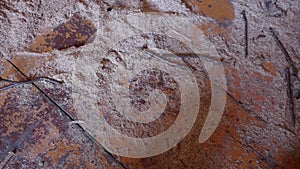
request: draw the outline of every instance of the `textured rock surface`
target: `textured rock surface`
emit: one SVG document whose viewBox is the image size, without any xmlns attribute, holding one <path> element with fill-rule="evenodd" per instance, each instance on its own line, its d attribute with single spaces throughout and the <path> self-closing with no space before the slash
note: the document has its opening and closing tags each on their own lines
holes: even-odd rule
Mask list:
<svg viewBox="0 0 300 169">
<path fill-rule="evenodd" d="M 24 0 L 18 1 L 2 0 L 0 4 L 0 74 L 2 78 L 18 81 L 27 79 L 6 60 L 12 61 L 26 76 L 32 79 L 36 77 L 49 77 L 64 81 L 61 86 L 47 82 L 35 83 L 43 90 L 75 119 L 80 115 L 74 106 L 77 101 L 73 96 L 74 73 L 79 67 L 88 70 L 92 68 L 89 64 L 79 64 L 87 46 L 92 46 L 94 42 L 86 44 L 96 31 L 102 30 L 108 23 L 131 13 L 150 12 L 158 12 L 187 17 L 204 33 L 216 48 L 225 69 L 228 89 L 226 107 L 220 124 L 209 140 L 202 144 L 197 141 L 208 112 L 211 98 L 210 84 L 202 65 L 192 58 L 184 59 L 192 67 L 200 89 L 201 102 L 197 120 L 189 134 L 174 148 L 158 156 L 140 159 L 121 157 L 111 154 L 99 145 L 76 124 L 70 124 L 71 119 L 46 98 L 40 91 L 30 84 L 26 84 L 0 92 L 0 167 L 9 168 L 206 168 L 300 168 L 300 98 L 300 75 L 292 69 L 300 69 L 299 15 L 300 1 L 271 0 L 247 1 L 236 0 L 228 1 L 205 0 L 201 1 L 191 0 L 160 1 L 146 0 L 72 0 L 38 1 Z M 98 65 L 95 76 L 99 80 L 94 84 L 101 92 L 98 96 L 98 105 L 106 105 L 104 113 L 117 112 L 109 101 L 111 92 L 107 87 L 111 84 L 113 74 L 117 67 L 122 65 L 129 69 L 134 66 L 127 60 L 134 45 L 143 48 L 144 39 L 152 39 L 150 38 L 136 40 L 130 39 L 116 50 L 99 54 L 96 50 L 89 53 L 99 56 L 100 60 L 90 60 L 91 65 Z M 175 87 L 162 89 L 176 102 L 180 93 L 170 78 L 163 76 L 152 81 L 150 75 L 161 75 L 153 70 L 141 81 L 120 81 L 120 85 L 137 85 L 131 91 L 134 106 L 136 110 L 148 109 L 147 91 L 157 87 L 153 82 L 161 83 L 168 81 L 163 85 Z M 162 119 L 166 126 L 154 125 L 146 134 L 135 130 L 135 134 L 147 137 L 160 131 L 172 124 L 177 109 L 176 104 L 169 104 L 172 115 Z M 180 44 L 161 38 L 154 38 L 152 43 L 171 51 L 185 48 Z M 242 15 L 244 9 L 248 25 L 248 57 L 245 56 L 245 21 Z M 117 128 L 124 128 L 118 120 L 107 117 L 108 121 Z M 290 104 L 294 104 L 295 126 L 291 119 Z M 288 66 L 291 71 L 289 80 L 285 70 Z M 285 53 L 276 39 L 281 42 L 288 54 Z M 78 79 L 90 81 L 85 77 L 77 75 Z M 290 83 L 291 95 L 288 94 L 288 80 Z M 132 125 L 125 124 L 125 133 Z M 0 82 L 1 87 L 10 83 Z"/>
<path fill-rule="evenodd" d="M 86 42 L 91 41 L 92 37 L 95 33 L 96 29 L 90 20 L 86 19 L 84 19 L 81 15 L 77 13 L 72 16 L 69 21 L 61 25 L 60 25 L 44 35 L 38 36 L 35 42 L 33 42 L 30 46 L 30 51 L 35 52 L 50 52 L 54 50 L 52 49 L 56 49 L 60 50 L 69 48 L 73 46 L 77 47 L 82 46 L 86 44 Z"/>
</svg>

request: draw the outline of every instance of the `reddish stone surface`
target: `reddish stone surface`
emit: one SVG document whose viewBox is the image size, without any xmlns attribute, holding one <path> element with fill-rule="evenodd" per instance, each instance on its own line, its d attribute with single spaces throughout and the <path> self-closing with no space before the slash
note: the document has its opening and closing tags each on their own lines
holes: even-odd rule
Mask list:
<svg viewBox="0 0 300 169">
<path fill-rule="evenodd" d="M 2 162 L 10 152 L 14 154 L 6 164 L 0 167 L 9 168 L 21 168 L 25 166 L 32 168 L 121 168 L 121 167 L 110 154 L 103 150 L 103 148 L 91 140 L 87 134 L 75 124 L 70 124 L 70 119 L 66 116 L 41 93 L 31 84 L 27 84 L 1 92 L 0 103 L 1 134 L 0 145 L 1 150 L 0 157 Z M 73 116 L 74 114 L 70 97 L 70 90 L 62 86 L 51 85 L 44 87 L 42 82 L 36 84 L 61 106 Z M 2 78 L 7 78 L 12 75 L 17 75 L 15 80 L 21 79 L 18 72 L 10 65 L 3 61 L 5 70 L 1 75 Z M 31 63 L 27 62 L 22 64 L 19 68 L 27 74 L 26 65 Z M 25 58 L 20 56 L 13 60 L 17 66 L 19 65 L 17 61 Z"/>
<path fill-rule="evenodd" d="M 51 31 L 47 33 L 36 38 L 36 41 L 31 44 L 30 46 L 30 50 L 34 52 L 49 52 L 53 50 L 54 49 L 63 50 L 61 49 L 66 49 L 73 46 L 77 47 L 82 46 L 86 43 L 92 41 L 93 36 L 97 30 L 96 29 L 92 22 L 88 19 L 83 18 L 79 13 L 78 13 L 73 16 L 65 23 L 58 26 Z"/>
<path fill-rule="evenodd" d="M 84 45 L 101 25 L 129 13 L 139 12 L 160 11 L 193 18 L 195 23 L 216 47 L 222 59 L 225 70 L 228 89 L 226 107 L 221 121 L 217 129 L 210 139 L 203 144 L 199 144 L 198 137 L 208 112 L 211 97 L 210 84 L 201 66 L 191 59 L 185 59 L 195 68 L 194 72 L 200 87 L 201 104 L 196 124 L 190 133 L 174 148 L 158 156 L 140 159 L 120 157 L 110 154 L 75 124 L 70 124 L 70 119 L 46 98 L 32 85 L 28 84 L 0 92 L 0 163 L 13 154 L 1 167 L 8 168 L 151 168 L 279 168 L 300 169 L 300 114 L 300 102 L 299 98 L 300 88 L 299 76 L 291 75 L 291 87 L 293 96 L 295 119 L 295 125 L 293 125 L 290 114 L 290 103 L 286 92 L 288 88 L 284 69 L 289 66 L 284 53 L 270 32 L 268 27 L 272 26 L 289 54 L 296 68 L 300 69 L 298 20 L 299 2 L 293 1 L 210 1 L 175 1 L 171 4 L 183 5 L 177 11 L 167 2 L 161 1 L 159 6 L 151 1 L 117 1 L 113 0 L 97 1 L 89 1 L 83 0 L 71 2 L 65 1 L 50 2 L 46 1 L 24 1 L 0 1 L 0 8 L 0 74 L 2 78 L 18 81 L 27 80 L 17 70 L 4 59 L 9 59 L 29 77 L 51 77 L 68 82 L 68 78 L 80 54 L 80 48 L 69 48 Z M 77 114 L 73 107 L 75 100 L 71 99 L 72 89 L 68 84 L 56 85 L 46 82 L 36 83 L 76 120 Z M 102 69 L 96 74 L 99 78 L 99 88 L 106 90 L 106 79 L 114 69 L 114 64 L 106 57 L 99 64 L 103 65 Z M 245 38 L 244 21 L 240 15 L 241 10 L 246 10 L 249 24 L 249 56 L 245 58 L 244 50 Z M 60 25 L 46 34 L 43 33 L 54 25 Z M 76 13 L 79 9 L 86 18 L 78 14 L 69 14 L 68 12 Z M 176 44 L 163 44 L 177 49 Z M 34 53 L 36 52 L 51 52 L 46 55 Z M 9 84 L 0 82 L 1 87 Z M 172 117 L 166 122 L 173 122 Z M 55 49 L 66 49 L 52 52 Z M 70 15 L 71 19 L 67 19 L 66 15 Z M 142 104 L 136 107 L 144 108 Z M 139 94 L 133 90 L 132 94 Z M 25 51 L 34 51 L 29 54 Z"/>
<path fill-rule="evenodd" d="M 222 0 L 224 1 L 216 0 L 200 0 L 202 1 L 196 0 L 183 0 L 183 1 L 193 12 L 197 13 L 201 13 L 206 16 L 209 17 L 210 17 L 220 22 L 225 22 L 226 20 L 230 21 L 234 19 L 234 8 L 230 1 L 228 0 Z"/>
</svg>

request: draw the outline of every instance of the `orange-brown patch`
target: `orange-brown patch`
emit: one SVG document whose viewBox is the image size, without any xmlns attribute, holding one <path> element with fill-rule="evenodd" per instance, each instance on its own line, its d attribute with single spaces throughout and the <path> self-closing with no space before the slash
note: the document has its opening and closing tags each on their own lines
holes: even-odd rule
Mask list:
<svg viewBox="0 0 300 169">
<path fill-rule="evenodd" d="M 11 57 L 10 61 L 20 69 L 26 76 L 31 77 L 30 71 L 32 70 L 41 68 L 42 65 L 45 61 L 54 59 L 54 56 L 44 57 L 43 58 L 39 57 L 25 56 L 21 55 L 17 55 Z M 14 79 L 10 79 L 13 80 L 18 81 L 25 80 L 25 77 L 14 68 L 9 62 L 5 61 L 3 62 L 5 69 L 0 75 L 3 78 L 9 78 L 9 76 L 14 75 Z"/>
<path fill-rule="evenodd" d="M 200 12 L 204 15 L 212 18 L 218 20 L 216 21 L 224 22 L 227 20 L 233 20 L 235 16 L 234 15 L 234 8 L 230 1 L 228 0 L 204 0 L 200 1 L 196 0 L 184 0 L 182 1 L 188 5 L 194 12 Z"/>
<path fill-rule="evenodd" d="M 60 161 L 58 160 L 67 153 L 70 152 L 74 153 L 72 154 L 80 155 L 79 146 L 79 145 L 71 143 L 69 145 L 67 140 L 63 139 L 63 140 L 58 142 L 53 145 L 55 148 L 48 152 L 46 156 L 50 158 L 51 156 L 52 160 L 53 166 L 57 166 L 55 165 Z"/>
<path fill-rule="evenodd" d="M 262 63 L 262 65 L 263 69 L 273 75 L 276 75 L 277 70 L 274 64 L 270 62 L 265 61 L 265 62 Z"/>
<path fill-rule="evenodd" d="M 82 46 L 89 41 L 90 37 L 92 37 L 95 33 L 97 31 L 91 20 L 84 18 L 79 14 L 77 12 L 70 20 L 65 23 L 60 25 L 52 30 L 43 35 L 37 37 L 35 41 L 30 45 L 29 49 L 30 51 L 42 53 L 43 52 L 50 52 L 55 49 L 62 50 L 73 46 L 77 47 Z"/>
<path fill-rule="evenodd" d="M 241 79 L 239 74 L 240 74 L 239 70 L 235 68 L 226 68 L 225 70 L 225 74 L 228 75 L 229 75 L 233 77 L 233 81 L 232 81 L 230 86 L 228 86 L 232 88 L 230 89 L 234 89 L 232 93 L 230 93 L 234 96 L 233 97 L 239 100 L 240 100 L 243 94 L 242 95 L 241 84 Z"/>
<path fill-rule="evenodd" d="M 250 151 L 249 153 L 247 146 L 241 143 L 243 139 L 238 134 L 238 129 L 243 128 L 248 128 L 249 122 L 261 127 L 265 127 L 265 124 L 261 121 L 254 117 L 253 117 L 238 104 L 230 97 L 227 97 L 227 100 L 225 112 L 225 116 L 215 132 L 211 137 L 208 142 L 207 142 L 202 145 L 205 149 L 210 150 L 214 150 L 213 154 L 222 152 L 226 151 L 226 155 L 227 154 L 231 156 L 226 159 L 231 158 L 232 163 L 233 162 L 241 161 L 239 162 L 236 167 L 241 168 L 245 168 L 254 167 L 258 165 L 255 161 L 259 158 L 256 152 Z M 247 162 L 251 160 L 251 164 Z"/>
</svg>

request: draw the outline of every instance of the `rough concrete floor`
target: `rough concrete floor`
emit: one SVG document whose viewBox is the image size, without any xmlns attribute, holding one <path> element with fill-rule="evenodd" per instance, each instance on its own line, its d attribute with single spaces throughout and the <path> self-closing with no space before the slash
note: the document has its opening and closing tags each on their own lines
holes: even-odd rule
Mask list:
<svg viewBox="0 0 300 169">
<path fill-rule="evenodd" d="M 300 65 L 300 1 L 266 0 L 249 1 L 235 0 L 176 0 L 172 1 L 138 0 L 63 0 L 44 1 L 20 0 L 21 1 L 3 0 L 0 3 L 0 64 L 1 88 L 13 84 L 14 86 L 0 89 L 0 168 L 137 168 L 286 168 L 295 169 L 300 168 Z M 103 115 L 105 121 L 118 131 L 131 137 L 148 138 L 156 135 L 168 129 L 176 119 L 185 98 L 180 96 L 183 92 L 172 75 L 159 69 L 136 70 L 144 67 L 134 65 L 150 58 L 139 59 L 143 54 L 138 50 L 152 48 L 178 53 L 187 53 L 191 50 L 183 44 L 165 35 L 159 35 L 152 32 L 141 34 L 116 42 L 113 37 L 106 37 L 116 29 L 120 37 L 130 34 L 127 29 L 109 26 L 110 23 L 131 14 L 147 13 L 153 12 L 174 17 L 184 17 L 202 32 L 206 42 L 203 48 L 214 48 L 225 70 L 227 86 L 225 109 L 218 127 L 208 140 L 200 144 L 198 139 L 211 105 L 211 85 L 201 59 L 186 55 L 181 58 L 171 62 L 175 68 L 185 66 L 185 70 L 191 71 L 197 82 L 200 99 L 198 116 L 190 132 L 173 148 L 161 154 L 145 158 L 132 158 L 119 156 L 107 150 L 99 143 L 106 134 L 98 135 L 87 126 L 98 122 L 90 118 L 97 114 Z M 151 107 L 149 90 L 160 89 L 167 97 L 157 101 L 162 105 L 167 100 L 164 112 L 160 119 L 148 124 L 136 123 L 126 120 L 118 107 L 122 102 L 114 102 L 119 86 L 128 86 L 131 105 L 135 112 L 147 110 Z M 134 75 L 132 79 L 121 79 L 123 74 L 118 72 L 129 69 Z M 170 60 L 163 57 L 153 63 L 159 65 Z M 134 28 L 138 23 L 126 23 L 128 27 Z M 44 77 L 63 81 L 62 85 Z M 128 144 L 119 140 L 115 140 L 120 144 Z M 195 100 L 191 100 L 188 105 L 192 106 Z M 6 80 L 21 82 L 25 83 L 14 83 Z M 77 120 L 82 120 L 77 123 L 69 123 Z"/>
</svg>

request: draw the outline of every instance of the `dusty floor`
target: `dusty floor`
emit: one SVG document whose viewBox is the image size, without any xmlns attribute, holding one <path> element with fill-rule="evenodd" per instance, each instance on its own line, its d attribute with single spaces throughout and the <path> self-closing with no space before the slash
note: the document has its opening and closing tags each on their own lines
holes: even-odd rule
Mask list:
<svg viewBox="0 0 300 169">
<path fill-rule="evenodd" d="M 13 84 L 14 86 L 0 89 L 0 168 L 137 168 L 292 168 L 300 168 L 300 74 L 300 1 L 266 0 L 251 1 L 233 0 L 176 0 L 172 1 L 138 0 L 66 0 L 40 1 L 23 0 L 19 1 L 4 0 L 0 2 L 0 88 Z M 225 108 L 220 122 L 210 138 L 203 143 L 198 142 L 200 132 L 203 127 L 212 103 L 212 88 L 206 68 L 199 58 L 187 55 L 191 50 L 182 43 L 165 35 L 149 32 L 118 41 L 114 40 L 132 34 L 127 31 L 144 25 L 133 21 L 125 23 L 127 27 L 115 27 L 111 23 L 115 21 L 128 21 L 123 18 L 129 15 L 149 12 L 174 17 L 184 17 L 202 32 L 201 36 L 191 37 L 203 39 L 203 53 L 210 52 L 220 57 L 219 63 L 224 67 L 227 87 Z M 103 115 L 105 121 L 117 131 L 130 137 L 149 138 L 167 130 L 176 120 L 185 102 L 190 109 L 199 106 L 198 115 L 194 125 L 189 121 L 192 127 L 188 134 L 173 148 L 161 154 L 145 158 L 132 158 L 115 155 L 101 144 L 105 135 L 105 129 L 99 128 L 95 132 L 88 126 L 95 126 L 100 122 L 93 119 L 96 113 Z M 131 106 L 131 115 L 151 108 L 153 99 L 165 109 L 160 118 L 148 123 L 136 123 L 125 119 L 122 109 L 127 110 L 118 97 L 122 95 L 124 85 L 128 90 Z M 191 73 L 198 87 L 195 92 L 188 82 L 183 90 L 193 90 L 188 94 L 184 94 L 180 84 L 172 74 L 168 64 L 173 64 L 174 70 L 184 70 Z M 150 64 L 154 57 L 140 50 L 153 48 L 184 55 L 174 60 L 170 60 L 164 56 Z M 196 93 L 200 98 L 200 102 L 196 100 L 185 101 Z M 116 144 L 127 145 L 127 141 L 115 140 Z M 161 99 L 155 100 L 156 96 L 161 96 L 161 91 L 166 95 Z M 15 83 L 4 80 L 19 81 L 25 83 Z M 155 96 L 148 91 L 158 91 Z M 152 64 L 156 69 L 147 69 Z M 185 74 L 178 77 L 190 78 Z M 118 32 L 112 37 L 110 32 Z"/>
</svg>

